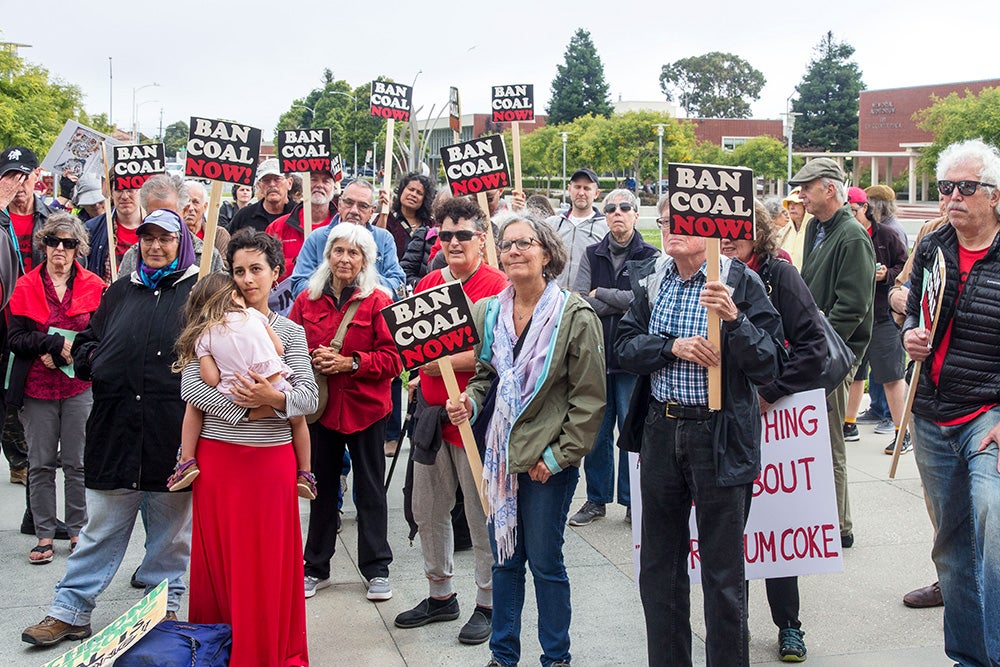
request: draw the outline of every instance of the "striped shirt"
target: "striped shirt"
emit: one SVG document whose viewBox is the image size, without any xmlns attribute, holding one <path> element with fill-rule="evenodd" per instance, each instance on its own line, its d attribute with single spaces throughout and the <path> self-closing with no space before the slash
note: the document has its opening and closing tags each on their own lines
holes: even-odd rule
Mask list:
<svg viewBox="0 0 1000 667">
<path fill-rule="evenodd" d="M 268 321 L 286 350 L 282 359 L 293 371 L 287 379 L 294 389 L 286 393 L 286 410 L 273 417 L 251 421 L 247 419 L 249 409 L 237 405 L 216 389 L 201 380 L 198 361 L 193 361 L 182 371 L 181 398 L 205 413 L 201 436 L 232 443 L 260 446 L 282 444 L 291 442 L 291 428 L 286 418 L 311 414 L 317 408 L 318 390 L 313 373 L 304 330 L 301 326 L 282 316 L 272 313 Z"/>
<path fill-rule="evenodd" d="M 699 304 L 700 295 L 707 281 L 705 264 L 690 279 L 684 280 L 680 277 L 672 260 L 668 264 L 650 318 L 649 333 L 655 335 L 683 338 L 699 335 L 707 338 L 707 309 Z M 652 397 L 661 402 L 674 402 L 689 406 L 708 406 L 708 376 L 707 369 L 695 363 L 678 358 L 651 374 Z"/>
</svg>

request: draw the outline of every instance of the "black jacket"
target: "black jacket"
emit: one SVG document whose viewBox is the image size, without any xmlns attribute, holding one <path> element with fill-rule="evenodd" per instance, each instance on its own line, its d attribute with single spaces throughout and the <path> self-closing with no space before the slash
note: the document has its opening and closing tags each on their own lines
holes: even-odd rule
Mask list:
<svg viewBox="0 0 1000 667">
<path fill-rule="evenodd" d="M 760 411 L 755 384 L 767 384 L 780 376 L 785 357 L 780 318 L 768 299 L 760 279 L 739 260 L 731 260 L 723 281 L 733 289 L 732 298 L 740 312 L 735 321 L 722 323 L 723 386 L 721 418 L 716 420 L 713 436 L 716 482 L 719 487 L 752 483 L 760 471 Z M 642 432 L 650 397 L 650 374 L 665 367 L 676 359 L 672 352 L 674 338 L 649 333 L 649 323 L 659 283 L 672 260 L 666 255 L 631 266 L 632 285 L 635 297 L 631 306 L 619 324 L 615 348 L 622 369 L 640 375 L 619 444 L 624 450 L 641 451 L 641 446 L 657 446 L 658 443 L 642 443 Z"/>
<path fill-rule="evenodd" d="M 887 321 L 890 317 L 888 302 L 888 293 L 902 269 L 908 257 L 907 249 L 898 235 L 893 230 L 878 223 L 872 223 L 872 232 L 871 237 L 877 262 L 885 266 L 887 271 L 884 281 L 876 281 L 873 300 L 874 321 L 878 323 Z"/>
<path fill-rule="evenodd" d="M 233 234 L 244 228 L 248 227 L 261 232 L 265 231 L 269 224 L 283 215 L 289 214 L 295 207 L 295 201 L 288 200 L 280 213 L 274 215 L 266 211 L 263 206 L 263 202 L 259 201 L 248 205 L 236 212 L 230 223 L 229 231 Z"/>
<path fill-rule="evenodd" d="M 399 261 L 400 265 L 406 276 L 406 281 L 409 286 L 414 286 L 431 270 L 428 268 L 430 252 L 437 238 L 436 233 L 432 235 L 430 233 L 433 228 L 429 226 L 421 226 L 415 230 Z"/>
<path fill-rule="evenodd" d="M 950 324 L 951 338 L 936 387 L 929 376 L 933 355 L 923 363 L 913 406 L 913 413 L 935 421 L 947 421 L 967 415 L 985 405 L 1000 403 L 1000 267 L 1000 233 L 995 237 L 986 255 L 974 265 L 959 297 L 958 239 L 954 228 L 950 223 L 923 238 L 914 253 L 911 277 L 911 289 L 908 295 L 903 333 L 918 326 L 924 269 L 931 270 L 938 248 L 943 252 L 946 268 L 946 279 L 940 314 L 931 349 L 937 349 Z"/>
<path fill-rule="evenodd" d="M 111 284 L 86 328 L 77 335 L 72 349 L 77 377 L 92 382 L 94 402 L 87 426 L 84 462 L 86 487 L 99 490 L 124 489 L 166 492 L 166 481 L 173 469 L 180 439 L 185 403 L 180 396 L 180 374 L 171 372 L 171 365 L 176 359 L 174 344 L 182 328 L 183 311 L 188 294 L 196 282 L 198 265 L 163 278 L 158 289 L 153 290 L 126 277 Z"/>
</svg>

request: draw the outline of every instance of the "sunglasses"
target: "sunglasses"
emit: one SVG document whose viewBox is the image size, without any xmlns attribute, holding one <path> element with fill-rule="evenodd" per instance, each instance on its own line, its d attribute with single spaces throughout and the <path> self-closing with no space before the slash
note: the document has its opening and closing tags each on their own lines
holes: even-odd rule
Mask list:
<svg viewBox="0 0 1000 667">
<path fill-rule="evenodd" d="M 635 209 L 635 208 L 631 203 L 627 202 L 620 203 L 613 203 L 605 204 L 604 209 L 603 208 L 605 214 L 609 214 L 615 212 L 616 208 L 621 211 L 626 213 L 631 211 Z"/>
<path fill-rule="evenodd" d="M 532 238 L 521 238 L 514 240 L 504 240 L 498 243 L 498 247 L 501 253 L 509 252 L 512 247 L 516 247 L 520 251 L 526 251 L 534 245 L 536 244 L 541 245 L 541 242 L 536 238 L 530 237 Z"/>
<path fill-rule="evenodd" d="M 73 250 L 77 248 L 80 242 L 78 239 L 72 238 L 64 238 L 50 235 L 44 236 L 44 244 L 51 248 L 57 248 L 61 245 L 65 250 Z"/>
<path fill-rule="evenodd" d="M 472 240 L 477 234 L 477 232 L 469 230 L 459 230 L 455 231 L 441 231 L 438 235 L 443 245 L 444 244 L 449 244 L 453 239 L 457 239 L 460 242 L 467 242 Z"/>
<path fill-rule="evenodd" d="M 996 187 L 996 185 L 988 183 L 968 180 L 958 181 L 958 182 L 947 180 L 940 180 L 937 185 L 940 193 L 945 196 L 951 195 L 957 186 L 959 192 L 964 196 L 972 196 L 980 186 L 985 187 Z"/>
</svg>

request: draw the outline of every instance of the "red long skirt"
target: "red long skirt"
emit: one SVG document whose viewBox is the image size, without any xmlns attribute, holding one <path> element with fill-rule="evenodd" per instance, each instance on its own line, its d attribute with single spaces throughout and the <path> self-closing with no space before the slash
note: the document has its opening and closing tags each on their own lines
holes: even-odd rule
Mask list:
<svg viewBox="0 0 1000 667">
<path fill-rule="evenodd" d="M 301 534 L 298 506 L 295 454 L 291 444 L 269 447 L 247 446 L 201 438 L 196 453 L 201 474 L 193 483 L 193 529 L 191 559 L 189 619 L 195 623 L 227 623 L 233 627 L 233 648 L 230 667 L 296 667 L 308 665 Z"/>
</svg>

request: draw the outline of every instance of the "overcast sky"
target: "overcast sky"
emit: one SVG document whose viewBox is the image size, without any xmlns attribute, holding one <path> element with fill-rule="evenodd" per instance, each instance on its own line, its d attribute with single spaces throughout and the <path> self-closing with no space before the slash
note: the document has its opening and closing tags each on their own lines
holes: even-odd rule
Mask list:
<svg viewBox="0 0 1000 667">
<path fill-rule="evenodd" d="M 550 85 L 571 36 L 579 26 L 589 31 L 603 61 L 612 100 L 663 100 L 658 77 L 663 64 L 716 50 L 735 53 L 763 72 L 768 82 L 752 110 L 756 118 L 778 118 L 805 71 L 814 49 L 827 29 L 851 44 L 869 90 L 1000 77 L 994 4 L 971 0 L 955 5 L 927 0 L 898 3 L 877 0 L 829 2 L 598 2 L 593 0 L 481 2 L 401 1 L 368 2 L 177 0 L 167 3 L 108 1 L 37 4 L 0 0 L 0 40 L 31 44 L 19 54 L 66 81 L 81 86 L 88 113 L 109 112 L 120 127 L 130 127 L 133 89 L 157 83 L 136 93 L 141 132 L 156 135 L 162 107 L 164 125 L 193 116 L 230 119 L 261 128 L 267 138 L 290 103 L 319 85 L 324 67 L 356 86 L 381 74 L 414 86 L 414 107 L 421 122 L 447 102 L 449 85 L 459 86 L 464 113 L 488 112 L 490 84 L 534 83 L 540 113 L 549 99 Z M 109 56 L 113 65 L 113 89 L 109 84 Z"/>
</svg>

